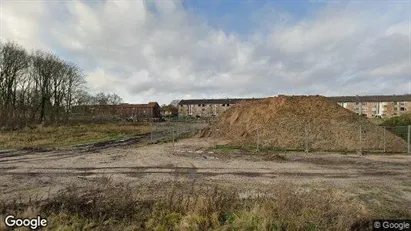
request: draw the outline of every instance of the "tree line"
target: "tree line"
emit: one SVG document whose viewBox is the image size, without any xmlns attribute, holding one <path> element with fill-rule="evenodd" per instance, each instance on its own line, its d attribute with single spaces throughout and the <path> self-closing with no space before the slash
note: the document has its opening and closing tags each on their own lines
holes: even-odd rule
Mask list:
<svg viewBox="0 0 411 231">
<path fill-rule="evenodd" d="M 27 126 L 27 125 L 43 123 L 60 123 L 68 120 L 73 106 L 78 105 L 85 105 L 98 104 L 102 105 L 113 104 L 118 104 L 123 101 L 117 94 L 111 94 L 99 93 L 94 96 L 87 92 L 85 85 L 85 75 L 82 69 L 78 66 L 61 58 L 54 54 L 40 50 L 29 52 L 17 43 L 0 41 L 0 127 L 6 127 Z"/>
</svg>

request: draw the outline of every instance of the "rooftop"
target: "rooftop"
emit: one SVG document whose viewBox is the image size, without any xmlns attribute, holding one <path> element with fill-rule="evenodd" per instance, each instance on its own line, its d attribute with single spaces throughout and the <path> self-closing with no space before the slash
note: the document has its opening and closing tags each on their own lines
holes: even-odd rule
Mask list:
<svg viewBox="0 0 411 231">
<path fill-rule="evenodd" d="M 150 102 L 147 104 L 126 104 L 128 103 L 118 105 L 118 107 L 123 108 L 152 108 L 159 104 L 156 102 Z"/>
<path fill-rule="evenodd" d="M 409 94 L 407 95 L 379 95 L 359 96 L 341 96 L 327 97 L 330 99 L 334 101 L 341 102 L 396 102 L 407 101 L 411 101 L 411 95 Z"/>
<path fill-rule="evenodd" d="M 193 99 L 181 100 L 179 103 L 179 105 L 183 105 L 202 104 L 232 104 L 236 103 L 240 101 L 249 100 L 261 100 L 264 98 L 227 98 L 225 99 Z"/>
<path fill-rule="evenodd" d="M 411 101 L 411 94 L 406 95 L 379 95 L 357 96 L 336 96 L 326 97 L 332 100 L 338 102 L 392 102 Z M 233 104 L 245 100 L 261 100 L 265 98 L 227 98 L 225 99 L 184 99 L 179 102 L 179 105 L 183 105 L 204 104 Z"/>
</svg>

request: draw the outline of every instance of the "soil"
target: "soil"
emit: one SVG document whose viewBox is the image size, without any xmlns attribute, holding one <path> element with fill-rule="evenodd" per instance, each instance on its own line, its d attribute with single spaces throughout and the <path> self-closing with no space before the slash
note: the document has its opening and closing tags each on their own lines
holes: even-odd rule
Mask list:
<svg viewBox="0 0 411 231">
<path fill-rule="evenodd" d="M 286 181 L 301 185 L 310 185 L 314 187 L 320 187 L 326 185 L 343 189 L 355 195 L 360 195 L 366 190 L 375 190 L 380 189 L 405 203 L 411 204 L 411 155 L 345 155 L 334 153 L 312 153 L 308 154 L 295 152 L 283 153 L 270 152 L 260 153 L 249 153 L 242 151 L 220 151 L 212 148 L 215 142 L 211 139 L 190 138 L 173 143 L 167 143 L 113 147 L 86 152 L 80 152 L 76 150 L 56 150 L 45 152 L 32 152 L 24 154 L 9 156 L 0 156 L 0 200 L 10 200 L 14 198 L 46 198 L 59 190 L 73 183 L 86 188 L 103 178 L 109 178 L 115 182 L 121 182 L 140 187 L 152 187 L 151 196 L 159 193 L 171 182 L 182 182 L 190 185 L 194 183 L 205 185 L 216 185 L 235 188 L 245 195 L 250 195 L 257 190 L 263 190 L 268 191 L 278 183 Z"/>
<path fill-rule="evenodd" d="M 214 124 L 200 131 L 199 137 L 211 137 L 225 140 L 230 145 L 254 145 L 258 142 L 263 147 L 271 147 L 283 149 L 302 150 L 306 149 L 328 151 L 356 151 L 360 150 L 381 151 L 400 153 L 406 151 L 406 142 L 394 134 L 372 123 L 368 120 L 322 96 L 280 96 L 259 100 L 242 102 L 225 111 Z"/>
</svg>

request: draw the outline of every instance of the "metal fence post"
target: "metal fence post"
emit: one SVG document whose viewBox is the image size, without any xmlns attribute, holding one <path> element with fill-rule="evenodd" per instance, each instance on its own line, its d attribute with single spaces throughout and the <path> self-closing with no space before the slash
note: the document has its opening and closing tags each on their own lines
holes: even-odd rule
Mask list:
<svg viewBox="0 0 411 231">
<path fill-rule="evenodd" d="M 386 129 L 387 128 L 383 127 L 384 131 L 383 129 L 383 148 L 385 154 L 386 151 Z"/>
<path fill-rule="evenodd" d="M 308 153 L 308 130 L 307 125 L 308 127 L 307 123 L 304 127 L 304 148 L 306 153 Z"/>
<path fill-rule="evenodd" d="M 175 131 L 174 124 L 172 126 L 172 139 L 173 151 L 173 155 L 175 152 L 175 133 L 174 135 Z"/>
<path fill-rule="evenodd" d="M 265 129 L 264 125 L 263 127 L 262 125 L 261 135 L 260 133 L 261 139 L 261 147 L 264 148 L 266 147 L 266 145 L 265 141 L 263 137 L 266 136 Z"/>
<path fill-rule="evenodd" d="M 407 140 L 407 152 L 408 154 L 411 153 L 410 145 L 411 145 L 410 143 L 411 139 L 411 125 L 408 125 Z"/>
<path fill-rule="evenodd" d="M 358 130 L 360 130 L 359 143 L 359 153 L 362 154 L 362 125 L 360 125 L 360 129 Z"/>
<path fill-rule="evenodd" d="M 257 147 L 257 152 L 259 152 L 259 127 L 257 127 L 256 134 L 257 141 L 256 146 L 257 146 L 256 149 Z"/>
<path fill-rule="evenodd" d="M 217 136 L 216 132 L 217 130 L 215 126 L 213 126 L 214 130 L 213 134 L 214 132 L 213 137 L 213 148 L 216 149 L 216 136 Z"/>
<path fill-rule="evenodd" d="M 151 130 L 150 137 L 150 141 L 152 145 L 153 142 L 153 124 L 154 123 L 150 122 Z"/>
</svg>

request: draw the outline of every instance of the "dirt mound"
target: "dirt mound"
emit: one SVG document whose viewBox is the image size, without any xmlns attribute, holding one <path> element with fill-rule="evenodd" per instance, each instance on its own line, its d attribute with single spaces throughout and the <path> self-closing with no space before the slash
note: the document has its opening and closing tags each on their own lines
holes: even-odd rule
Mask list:
<svg viewBox="0 0 411 231">
<path fill-rule="evenodd" d="M 227 140 L 231 145 L 255 145 L 258 139 L 259 144 L 266 147 L 272 147 L 286 149 L 303 149 L 307 146 L 311 150 L 319 150 L 352 151 L 359 150 L 360 144 L 360 126 L 362 133 L 362 140 L 361 145 L 364 150 L 395 152 L 405 152 L 407 143 L 399 137 L 371 123 L 365 118 L 360 119 L 357 114 L 342 107 L 325 97 L 319 96 L 278 96 L 256 101 L 250 101 L 238 103 L 223 113 L 214 124 L 202 130 L 198 136 L 203 137 L 216 137 L 223 140 Z"/>
</svg>

